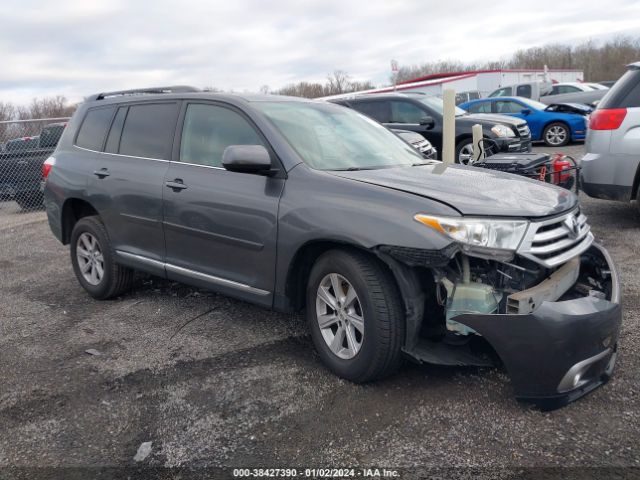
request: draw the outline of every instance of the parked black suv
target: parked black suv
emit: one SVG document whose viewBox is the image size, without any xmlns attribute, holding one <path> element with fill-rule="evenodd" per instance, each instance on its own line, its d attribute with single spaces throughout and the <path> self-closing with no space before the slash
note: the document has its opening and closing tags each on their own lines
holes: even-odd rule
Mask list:
<svg viewBox="0 0 640 480">
<path fill-rule="evenodd" d="M 380 124 L 348 108 L 329 103 L 283 97 L 220 95 L 176 87 L 95 95 L 77 109 L 48 167 L 44 201 L 51 229 L 60 242 L 70 245 L 71 261 L 79 282 L 93 298 L 104 299 L 124 293 L 133 281 L 133 269 L 217 291 L 270 308 L 285 311 L 305 310 L 314 344 L 325 364 L 340 376 L 360 383 L 393 373 L 405 356 L 417 361 L 448 365 L 505 365 L 519 398 L 565 404 L 607 381 L 613 368 L 621 316 L 620 291 L 616 270 L 607 252 L 596 244 L 575 195 L 563 189 L 508 174 L 428 160 Z"/>
<path fill-rule="evenodd" d="M 413 93 L 383 93 L 352 96 L 330 100 L 332 102 L 355 109 L 390 128 L 414 131 L 424 136 L 438 152 L 442 152 L 443 100 L 439 97 Z M 483 114 L 470 114 L 456 107 L 456 141 L 455 158 L 458 163 L 468 163 L 473 151 L 472 126 L 479 123 L 482 127 L 484 137 L 495 141 L 499 152 L 531 152 L 531 134 L 526 121 L 505 115 Z"/>
</svg>

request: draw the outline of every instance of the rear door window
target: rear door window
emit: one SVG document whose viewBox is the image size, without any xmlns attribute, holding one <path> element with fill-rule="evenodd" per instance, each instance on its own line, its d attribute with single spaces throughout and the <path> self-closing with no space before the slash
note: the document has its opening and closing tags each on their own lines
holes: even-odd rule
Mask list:
<svg viewBox="0 0 640 480">
<path fill-rule="evenodd" d="M 391 101 L 391 123 L 414 124 L 419 124 L 422 118 L 426 117 L 427 115 L 424 111 L 414 104 L 406 101 Z"/>
<path fill-rule="evenodd" d="M 169 160 L 177 117 L 177 103 L 158 103 L 156 104 L 145 104 L 131 105 L 125 120 L 120 141 L 119 154 L 147 158 Z"/>
<path fill-rule="evenodd" d="M 516 92 L 516 96 L 528 98 L 531 98 L 532 94 L 532 86 L 528 84 L 524 84 L 526 85 L 521 85 L 517 86 Z"/>
<path fill-rule="evenodd" d="M 391 120 L 390 106 L 388 101 L 361 101 L 353 104 L 354 109 L 372 118 L 381 123 L 389 123 Z"/>
<path fill-rule="evenodd" d="M 97 151 L 101 151 L 112 118 L 115 111 L 115 107 L 102 108 L 89 109 L 83 121 L 76 138 L 76 145 L 79 147 Z"/>
</svg>

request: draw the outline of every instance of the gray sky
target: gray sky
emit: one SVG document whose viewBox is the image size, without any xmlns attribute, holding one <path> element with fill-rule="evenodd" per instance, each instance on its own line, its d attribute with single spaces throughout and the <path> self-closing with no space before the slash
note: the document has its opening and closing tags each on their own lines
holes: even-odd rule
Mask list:
<svg viewBox="0 0 640 480">
<path fill-rule="evenodd" d="M 296 81 L 323 81 L 328 73 L 336 69 L 347 71 L 353 78 L 383 84 L 389 79 L 389 59 L 396 58 L 402 66 L 447 59 L 466 61 L 500 59 L 519 49 L 555 42 L 576 43 L 590 39 L 598 40 L 619 34 L 640 35 L 640 0 L 620 0 L 608 3 L 601 0 L 512 2 L 389 0 L 331 0 L 309 1 L 231 0 L 219 1 L 57 0 L 53 1 L 3 0 L 0 33 L 0 100 L 26 104 L 32 97 L 62 94 L 75 101 L 90 93 L 115 89 L 178 84 L 256 91 L 264 84 L 276 89 Z"/>
</svg>

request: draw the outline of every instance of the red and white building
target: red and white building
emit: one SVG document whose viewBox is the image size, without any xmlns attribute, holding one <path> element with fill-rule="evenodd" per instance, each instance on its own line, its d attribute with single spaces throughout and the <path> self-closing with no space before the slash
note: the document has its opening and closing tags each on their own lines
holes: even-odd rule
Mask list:
<svg viewBox="0 0 640 480">
<path fill-rule="evenodd" d="M 493 91 L 501 87 L 520 83 L 539 82 L 545 81 L 545 69 L 497 69 L 495 70 L 480 70 L 474 71 L 432 74 L 398 83 L 395 90 L 399 92 L 418 92 L 430 95 L 441 95 L 444 88 L 453 88 L 457 93 L 478 92 L 480 97 L 484 97 Z M 553 83 L 568 82 L 582 82 L 584 78 L 583 70 L 553 69 L 546 70 L 547 80 Z M 385 87 L 363 91 L 357 93 L 381 93 L 394 91 L 394 87 Z"/>
</svg>

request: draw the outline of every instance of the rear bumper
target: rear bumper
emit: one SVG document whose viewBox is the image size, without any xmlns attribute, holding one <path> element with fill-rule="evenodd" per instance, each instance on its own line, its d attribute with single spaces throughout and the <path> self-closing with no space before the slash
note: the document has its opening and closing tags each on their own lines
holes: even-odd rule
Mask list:
<svg viewBox="0 0 640 480">
<path fill-rule="evenodd" d="M 556 408 L 577 399 L 606 382 L 611 376 L 615 362 L 618 337 L 622 318 L 619 278 L 609 254 L 601 247 L 594 244 L 591 251 L 601 256 L 606 262 L 611 272 L 611 296 L 609 300 L 591 296 L 556 302 L 545 302 L 533 313 L 524 315 L 518 314 L 466 314 L 455 317 L 455 321 L 474 329 L 488 341 L 498 354 L 510 376 L 517 398 L 535 403 L 544 408 Z"/>
<path fill-rule="evenodd" d="M 605 145 L 608 150 L 603 153 L 594 153 L 589 150 L 591 144 L 595 144 L 599 137 L 590 133 L 587 142 L 587 152 L 580 161 L 581 173 L 581 183 L 585 192 L 591 197 L 628 202 L 633 199 L 635 193 L 633 189 L 634 181 L 640 168 L 640 155 L 614 154 L 608 152 L 609 144 Z M 606 141 L 610 137 L 605 137 Z"/>
<path fill-rule="evenodd" d="M 583 176 L 581 183 L 581 187 L 584 192 L 591 197 L 609 200 L 628 202 L 632 200 L 632 186 L 615 185 L 592 183 L 585 181 Z"/>
</svg>

